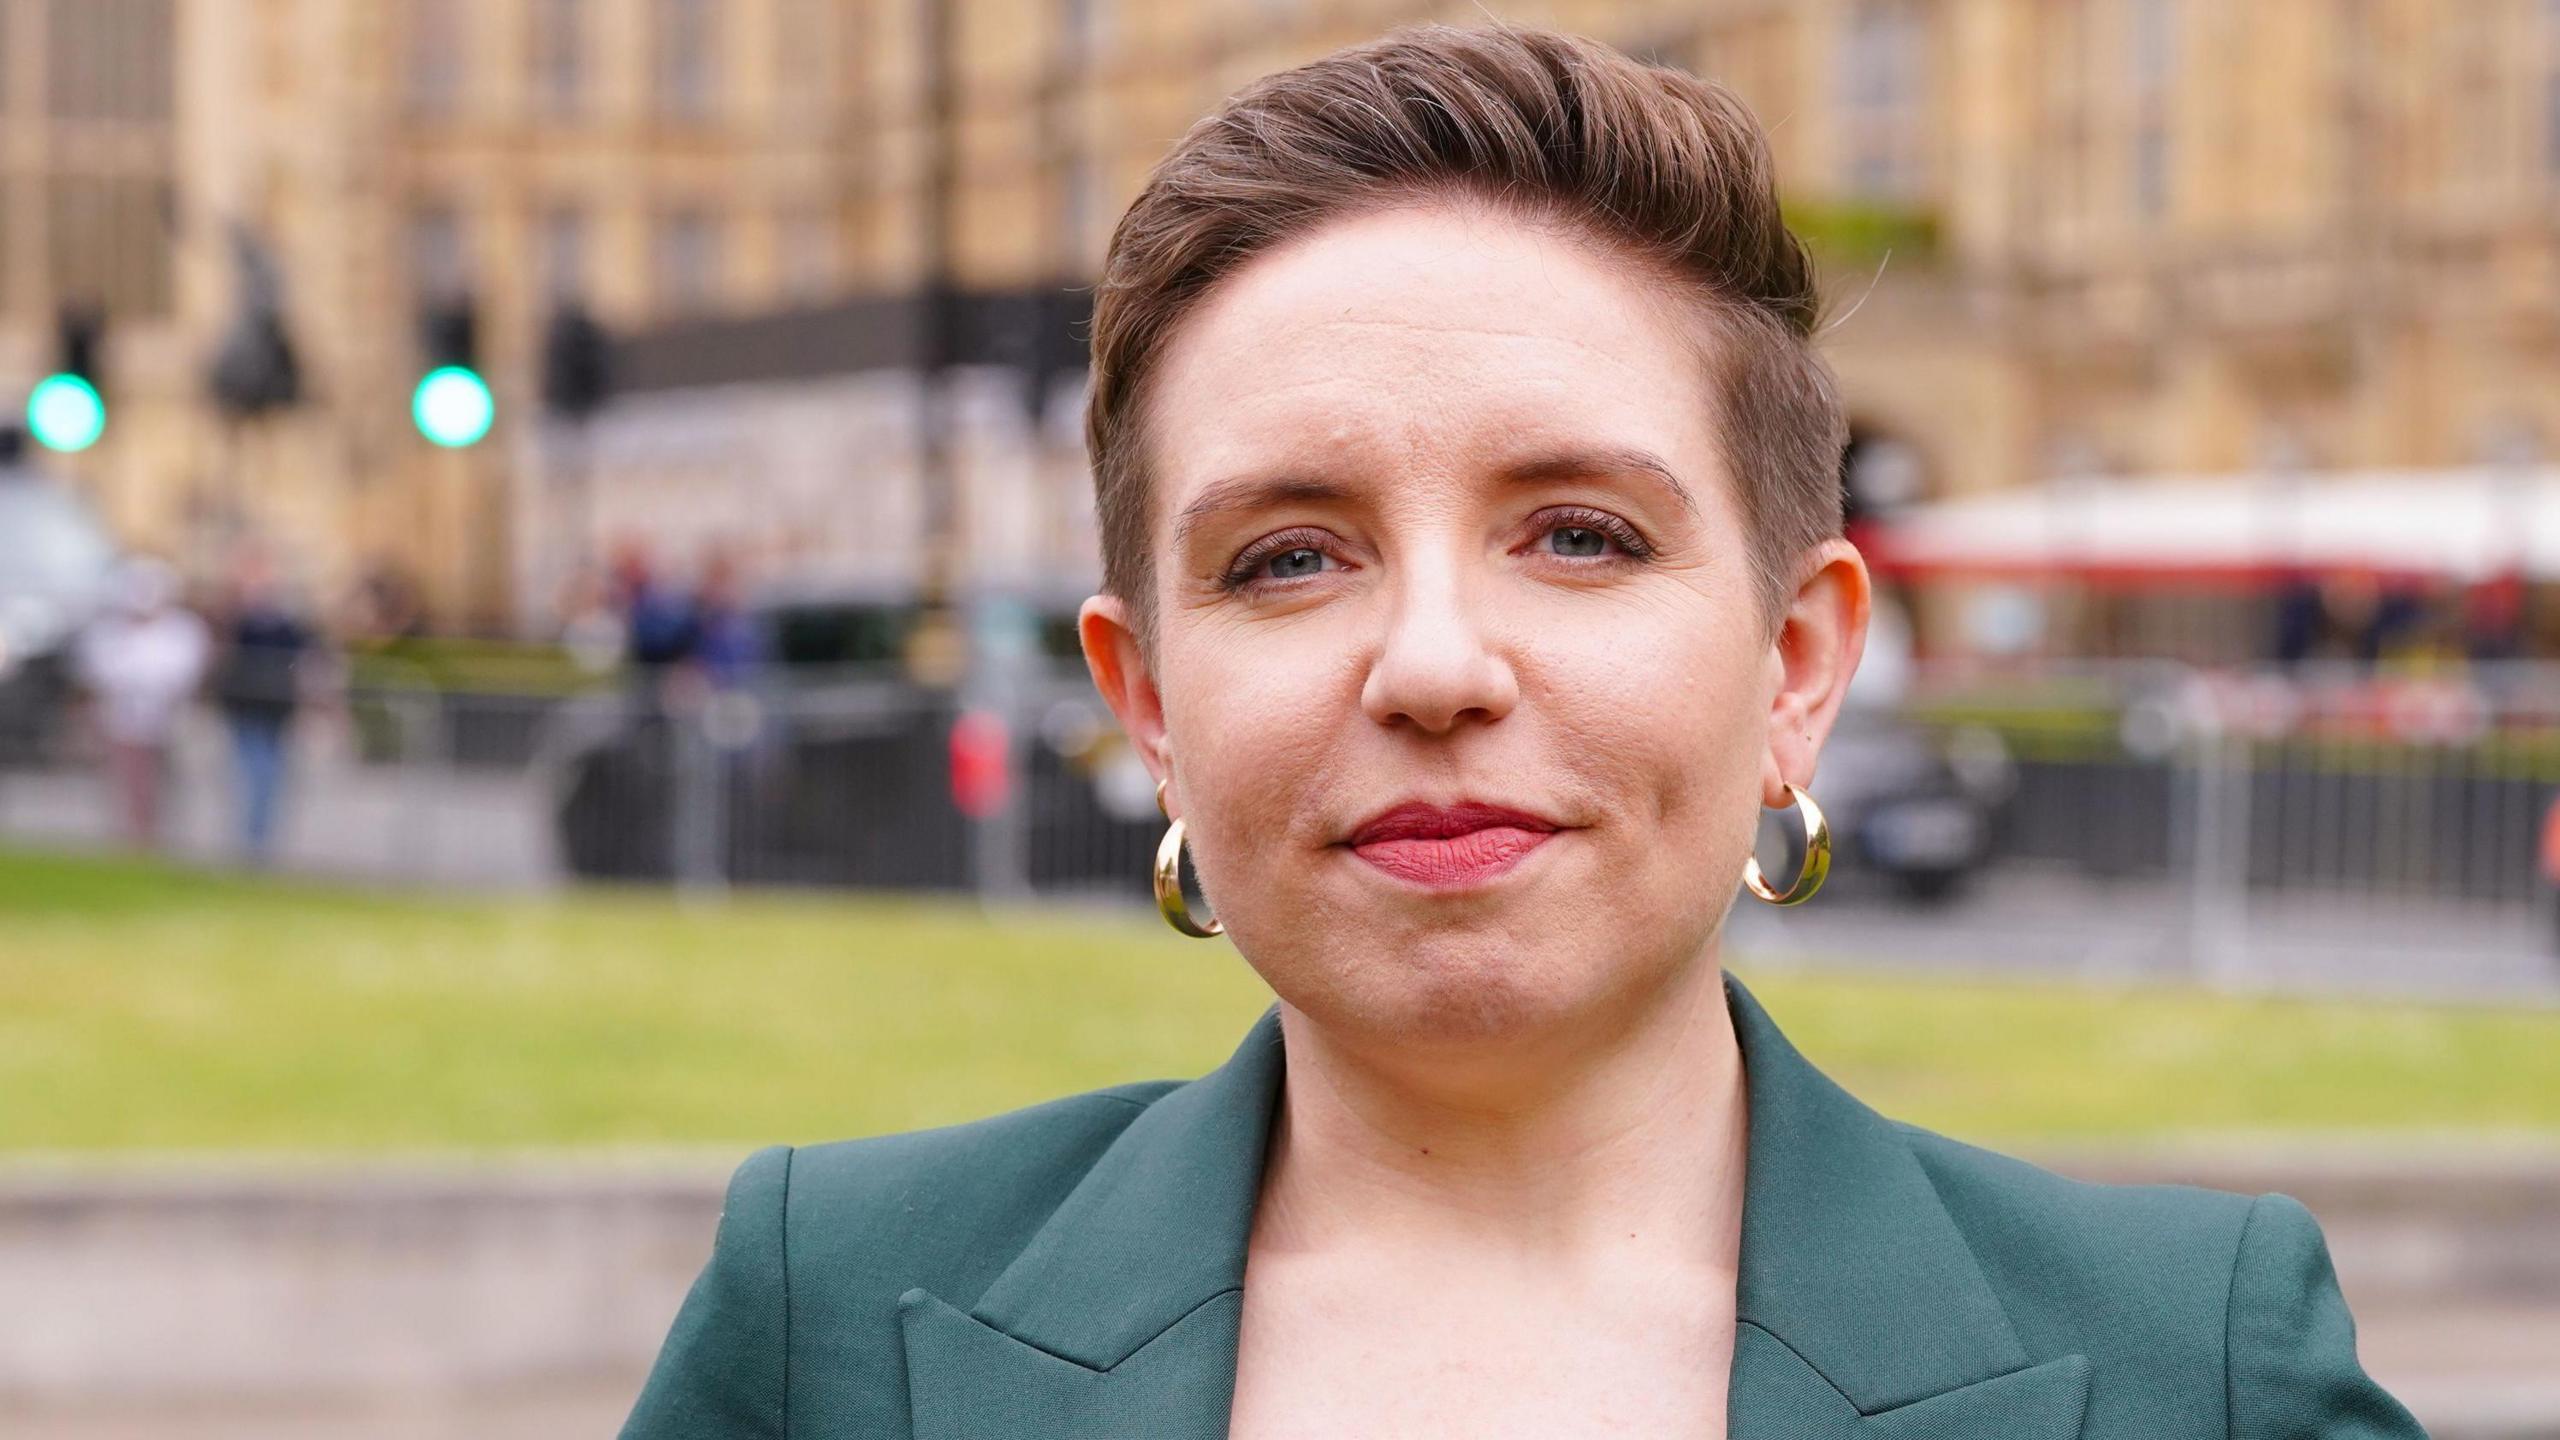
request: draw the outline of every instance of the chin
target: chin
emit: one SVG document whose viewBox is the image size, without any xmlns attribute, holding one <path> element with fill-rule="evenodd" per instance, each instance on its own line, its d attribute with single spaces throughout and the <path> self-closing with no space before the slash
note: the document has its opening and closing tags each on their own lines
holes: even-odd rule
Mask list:
<svg viewBox="0 0 2560 1440">
<path fill-rule="evenodd" d="M 1527 948 L 1499 934 L 1440 933 L 1356 953 L 1313 957 L 1266 977 L 1284 1000 L 1330 1032 L 1414 1046 L 1463 1045 L 1496 1039 L 1546 1034 L 1607 1008 L 1631 977 L 1600 974 L 1607 950 L 1584 954 Z"/>
</svg>

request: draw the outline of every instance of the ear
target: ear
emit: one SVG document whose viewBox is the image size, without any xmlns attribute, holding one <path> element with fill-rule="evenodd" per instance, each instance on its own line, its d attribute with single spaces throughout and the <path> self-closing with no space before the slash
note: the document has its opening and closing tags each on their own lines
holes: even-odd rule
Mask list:
<svg viewBox="0 0 2560 1440">
<path fill-rule="evenodd" d="M 1080 607 L 1078 622 L 1080 640 L 1094 683 L 1152 774 L 1161 781 L 1170 774 L 1164 759 L 1165 728 L 1161 697 L 1141 649 L 1128 605 L 1119 597 L 1104 592 L 1090 597 Z"/>
<path fill-rule="evenodd" d="M 1872 603 L 1871 580 L 1862 555 L 1848 540 L 1834 536 L 1807 554 L 1808 572 L 1791 601 L 1771 649 L 1770 663 L 1778 679 L 1771 707 L 1762 785 L 1764 808 L 1782 808 L 1790 803 L 1787 781 L 1809 789 L 1822 744 L 1837 715 L 1864 647 Z"/>
</svg>

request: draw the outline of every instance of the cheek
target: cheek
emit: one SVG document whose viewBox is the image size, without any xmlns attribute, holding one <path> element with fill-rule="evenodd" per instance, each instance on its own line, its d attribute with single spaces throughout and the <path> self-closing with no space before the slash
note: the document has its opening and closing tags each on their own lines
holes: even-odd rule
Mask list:
<svg viewBox="0 0 2560 1440">
<path fill-rule="evenodd" d="M 1603 627 L 1577 627 L 1540 651 L 1536 689 L 1561 732 L 1566 755 L 1579 755 L 1602 774 L 1605 787 L 1641 824 L 1678 830 L 1700 823 L 1719 825 L 1732 821 L 1736 797 L 1756 793 L 1760 749 L 1765 740 L 1764 701 L 1759 692 L 1759 656 L 1714 617 L 1687 606 Z"/>
<path fill-rule="evenodd" d="M 1608 807 L 1609 822 L 1590 837 L 1591 881 L 1610 895 L 1609 947 L 1623 965 L 1648 954 L 1667 964 L 1696 953 L 1730 910 L 1758 822 L 1758 777 L 1766 735 L 1756 659 L 1738 640 L 1707 644 L 1695 619 L 1691 624 L 1623 636 L 1629 643 L 1597 651 L 1578 648 L 1552 661 L 1556 756 Z"/>
<path fill-rule="evenodd" d="M 1343 647 L 1320 648 L 1271 634 L 1244 638 L 1211 626 L 1168 650 L 1164 702 L 1168 736 L 1204 881 L 1263 850 L 1307 841 L 1316 822 L 1307 804 L 1335 759 L 1335 748 L 1357 712 L 1357 690 L 1342 691 L 1351 656 Z"/>
</svg>

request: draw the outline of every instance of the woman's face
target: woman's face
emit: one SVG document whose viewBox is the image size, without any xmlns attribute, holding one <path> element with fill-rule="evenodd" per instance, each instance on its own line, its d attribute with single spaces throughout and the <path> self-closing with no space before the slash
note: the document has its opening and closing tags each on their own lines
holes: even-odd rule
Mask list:
<svg viewBox="0 0 2560 1440">
<path fill-rule="evenodd" d="M 1098 685 L 1169 790 L 1208 909 L 1283 1001 L 1331 1027 L 1416 1040 L 1514 1033 L 1624 1013 L 1713 957 L 1763 807 L 1787 804 L 1784 780 L 1805 784 L 1863 640 L 1868 595 L 1864 565 L 1844 541 L 1825 544 L 1773 644 L 1756 616 L 1742 523 L 1699 366 L 1669 298 L 1573 245 L 1498 214 L 1433 207 L 1347 218 L 1261 256 L 1228 277 L 1178 325 L 1151 384 L 1158 656 L 1153 675 L 1140 664 L 1129 609 L 1107 594 L 1086 602 L 1082 636 Z M 1401 803 L 1451 808 L 1469 800 L 1511 809 L 1555 828 L 1489 826 L 1467 839 L 1361 839 L 1365 824 Z"/>
</svg>

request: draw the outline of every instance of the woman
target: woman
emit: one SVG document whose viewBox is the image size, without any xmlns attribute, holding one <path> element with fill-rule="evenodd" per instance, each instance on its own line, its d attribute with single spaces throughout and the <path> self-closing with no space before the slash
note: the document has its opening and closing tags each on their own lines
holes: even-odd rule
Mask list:
<svg viewBox="0 0 2560 1440">
<path fill-rule="evenodd" d="M 1623 1436 L 2013 1437 L 2408 1436 L 2423 1432 L 2362 1370 L 2319 1227 L 2290 1197 L 2084 1184 L 1878 1116 L 1799 1056 L 1718 958 L 1735 879 L 1783 904 L 1819 885 L 1828 841 L 1806 786 L 1864 641 L 1870 579 L 1839 527 L 1840 409 L 1811 339 L 1818 305 L 1810 266 L 1779 218 L 1763 136 L 1722 90 L 1553 33 L 1423 27 L 1257 82 L 1182 139 L 1117 227 L 1098 297 L 1088 435 L 1097 475 L 1106 582 L 1080 616 L 1093 677 L 1159 779 L 1169 827 L 1158 891 L 1177 927 L 1228 936 L 1279 997 L 1224 1066 L 1197 1081 L 1126 1084 L 955 1127 L 755 1155 L 734 1178 L 716 1244 L 625 1433 L 818 1437 Z M 1781 892 L 1750 858 L 1760 808 L 1786 808 L 1806 827 L 1808 864 Z M 1174 877 L 1187 848 L 1213 920 L 1191 911 Z"/>
<path fill-rule="evenodd" d="M 262 868 L 272 864 L 289 766 L 295 720 L 318 667 L 313 663 L 319 639 L 288 595 L 269 557 L 252 547 L 235 558 L 231 599 L 223 623 L 224 643 L 212 686 L 231 734 L 239 801 L 239 855 L 250 865 Z"/>
</svg>

